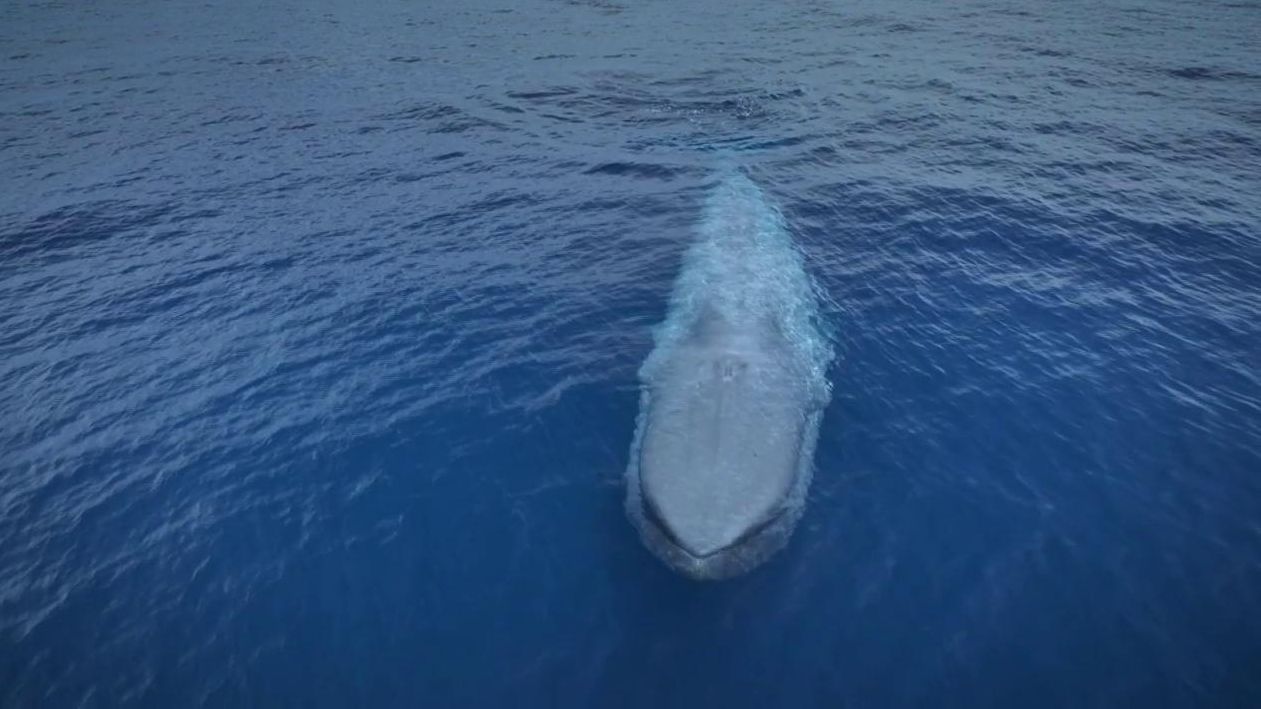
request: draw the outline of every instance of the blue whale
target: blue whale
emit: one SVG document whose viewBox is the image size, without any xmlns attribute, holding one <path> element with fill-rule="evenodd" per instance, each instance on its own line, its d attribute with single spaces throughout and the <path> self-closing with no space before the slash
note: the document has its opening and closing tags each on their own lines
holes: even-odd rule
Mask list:
<svg viewBox="0 0 1261 709">
<path fill-rule="evenodd" d="M 641 369 L 641 405 L 627 473 L 627 514 L 650 550 L 675 570 L 697 579 L 723 579 L 751 570 L 785 545 L 802 512 L 822 412 L 831 395 L 825 372 L 833 354 L 818 326 L 818 299 L 782 217 L 757 186 L 744 175 L 732 174 L 721 181 L 708 199 L 697 239 L 684 258 L 665 322 L 656 331 L 654 349 Z"/>
</svg>

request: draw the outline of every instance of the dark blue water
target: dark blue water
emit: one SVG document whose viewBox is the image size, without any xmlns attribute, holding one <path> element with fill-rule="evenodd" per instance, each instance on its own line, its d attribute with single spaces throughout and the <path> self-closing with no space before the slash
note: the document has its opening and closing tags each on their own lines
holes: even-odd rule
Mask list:
<svg viewBox="0 0 1261 709">
<path fill-rule="evenodd" d="M 1252 707 L 1261 705 L 1261 10 L 1252 2 L 589 2 L 190 3 L 140 0 L 105 3 L 7 3 L 0 7 L 0 705 L 7 707 L 611 706 Z M 734 158 L 782 209 L 825 303 L 836 352 L 807 511 L 788 548 L 747 577 L 697 585 L 669 571 L 645 549 L 622 513 L 623 479 L 638 403 L 637 376 L 722 157 Z"/>
</svg>

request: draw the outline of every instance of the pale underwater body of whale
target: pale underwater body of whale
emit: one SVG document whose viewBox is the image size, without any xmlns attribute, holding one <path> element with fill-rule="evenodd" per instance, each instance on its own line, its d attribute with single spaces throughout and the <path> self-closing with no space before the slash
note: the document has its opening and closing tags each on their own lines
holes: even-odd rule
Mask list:
<svg viewBox="0 0 1261 709">
<path fill-rule="evenodd" d="M 782 217 L 753 182 L 739 174 L 725 178 L 708 198 L 697 241 L 688 252 L 673 292 L 666 321 L 657 329 L 655 347 L 641 369 L 641 405 L 627 473 L 627 513 L 649 548 L 672 568 L 697 579 L 725 578 L 750 570 L 785 545 L 803 509 L 822 412 L 831 394 L 826 374 L 832 349 L 818 328 L 817 296 Z"/>
</svg>

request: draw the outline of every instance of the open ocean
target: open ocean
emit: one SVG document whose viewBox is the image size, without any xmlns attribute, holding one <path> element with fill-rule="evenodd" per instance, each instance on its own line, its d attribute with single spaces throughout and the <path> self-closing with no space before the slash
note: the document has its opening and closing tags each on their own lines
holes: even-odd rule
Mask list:
<svg viewBox="0 0 1261 709">
<path fill-rule="evenodd" d="M 30 2 L 0 4 L 0 707 L 1261 707 L 1261 3 L 1243 2 L 621 0 Z M 805 515 L 786 549 L 746 576 L 708 584 L 683 579 L 650 554 L 623 513 L 624 479 L 639 404 L 639 372 L 723 161 L 736 163 L 779 207 L 818 291 L 835 354 Z"/>
</svg>

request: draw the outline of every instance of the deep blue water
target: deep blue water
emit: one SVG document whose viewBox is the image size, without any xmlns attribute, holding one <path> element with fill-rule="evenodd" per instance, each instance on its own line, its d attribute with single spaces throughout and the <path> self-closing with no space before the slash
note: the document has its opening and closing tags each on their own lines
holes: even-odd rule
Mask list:
<svg viewBox="0 0 1261 709">
<path fill-rule="evenodd" d="M 1261 8 L 1255 2 L 1102 2 L 551 1 L 187 3 L 134 0 L 103 3 L 6 3 L 0 7 L 0 707 L 688 706 L 1261 707 Z M 821 291 L 836 353 L 806 513 L 788 548 L 749 576 L 702 585 L 675 575 L 647 551 L 622 513 L 623 479 L 638 405 L 638 375 L 722 156 L 735 159 L 780 207 Z"/>
</svg>

